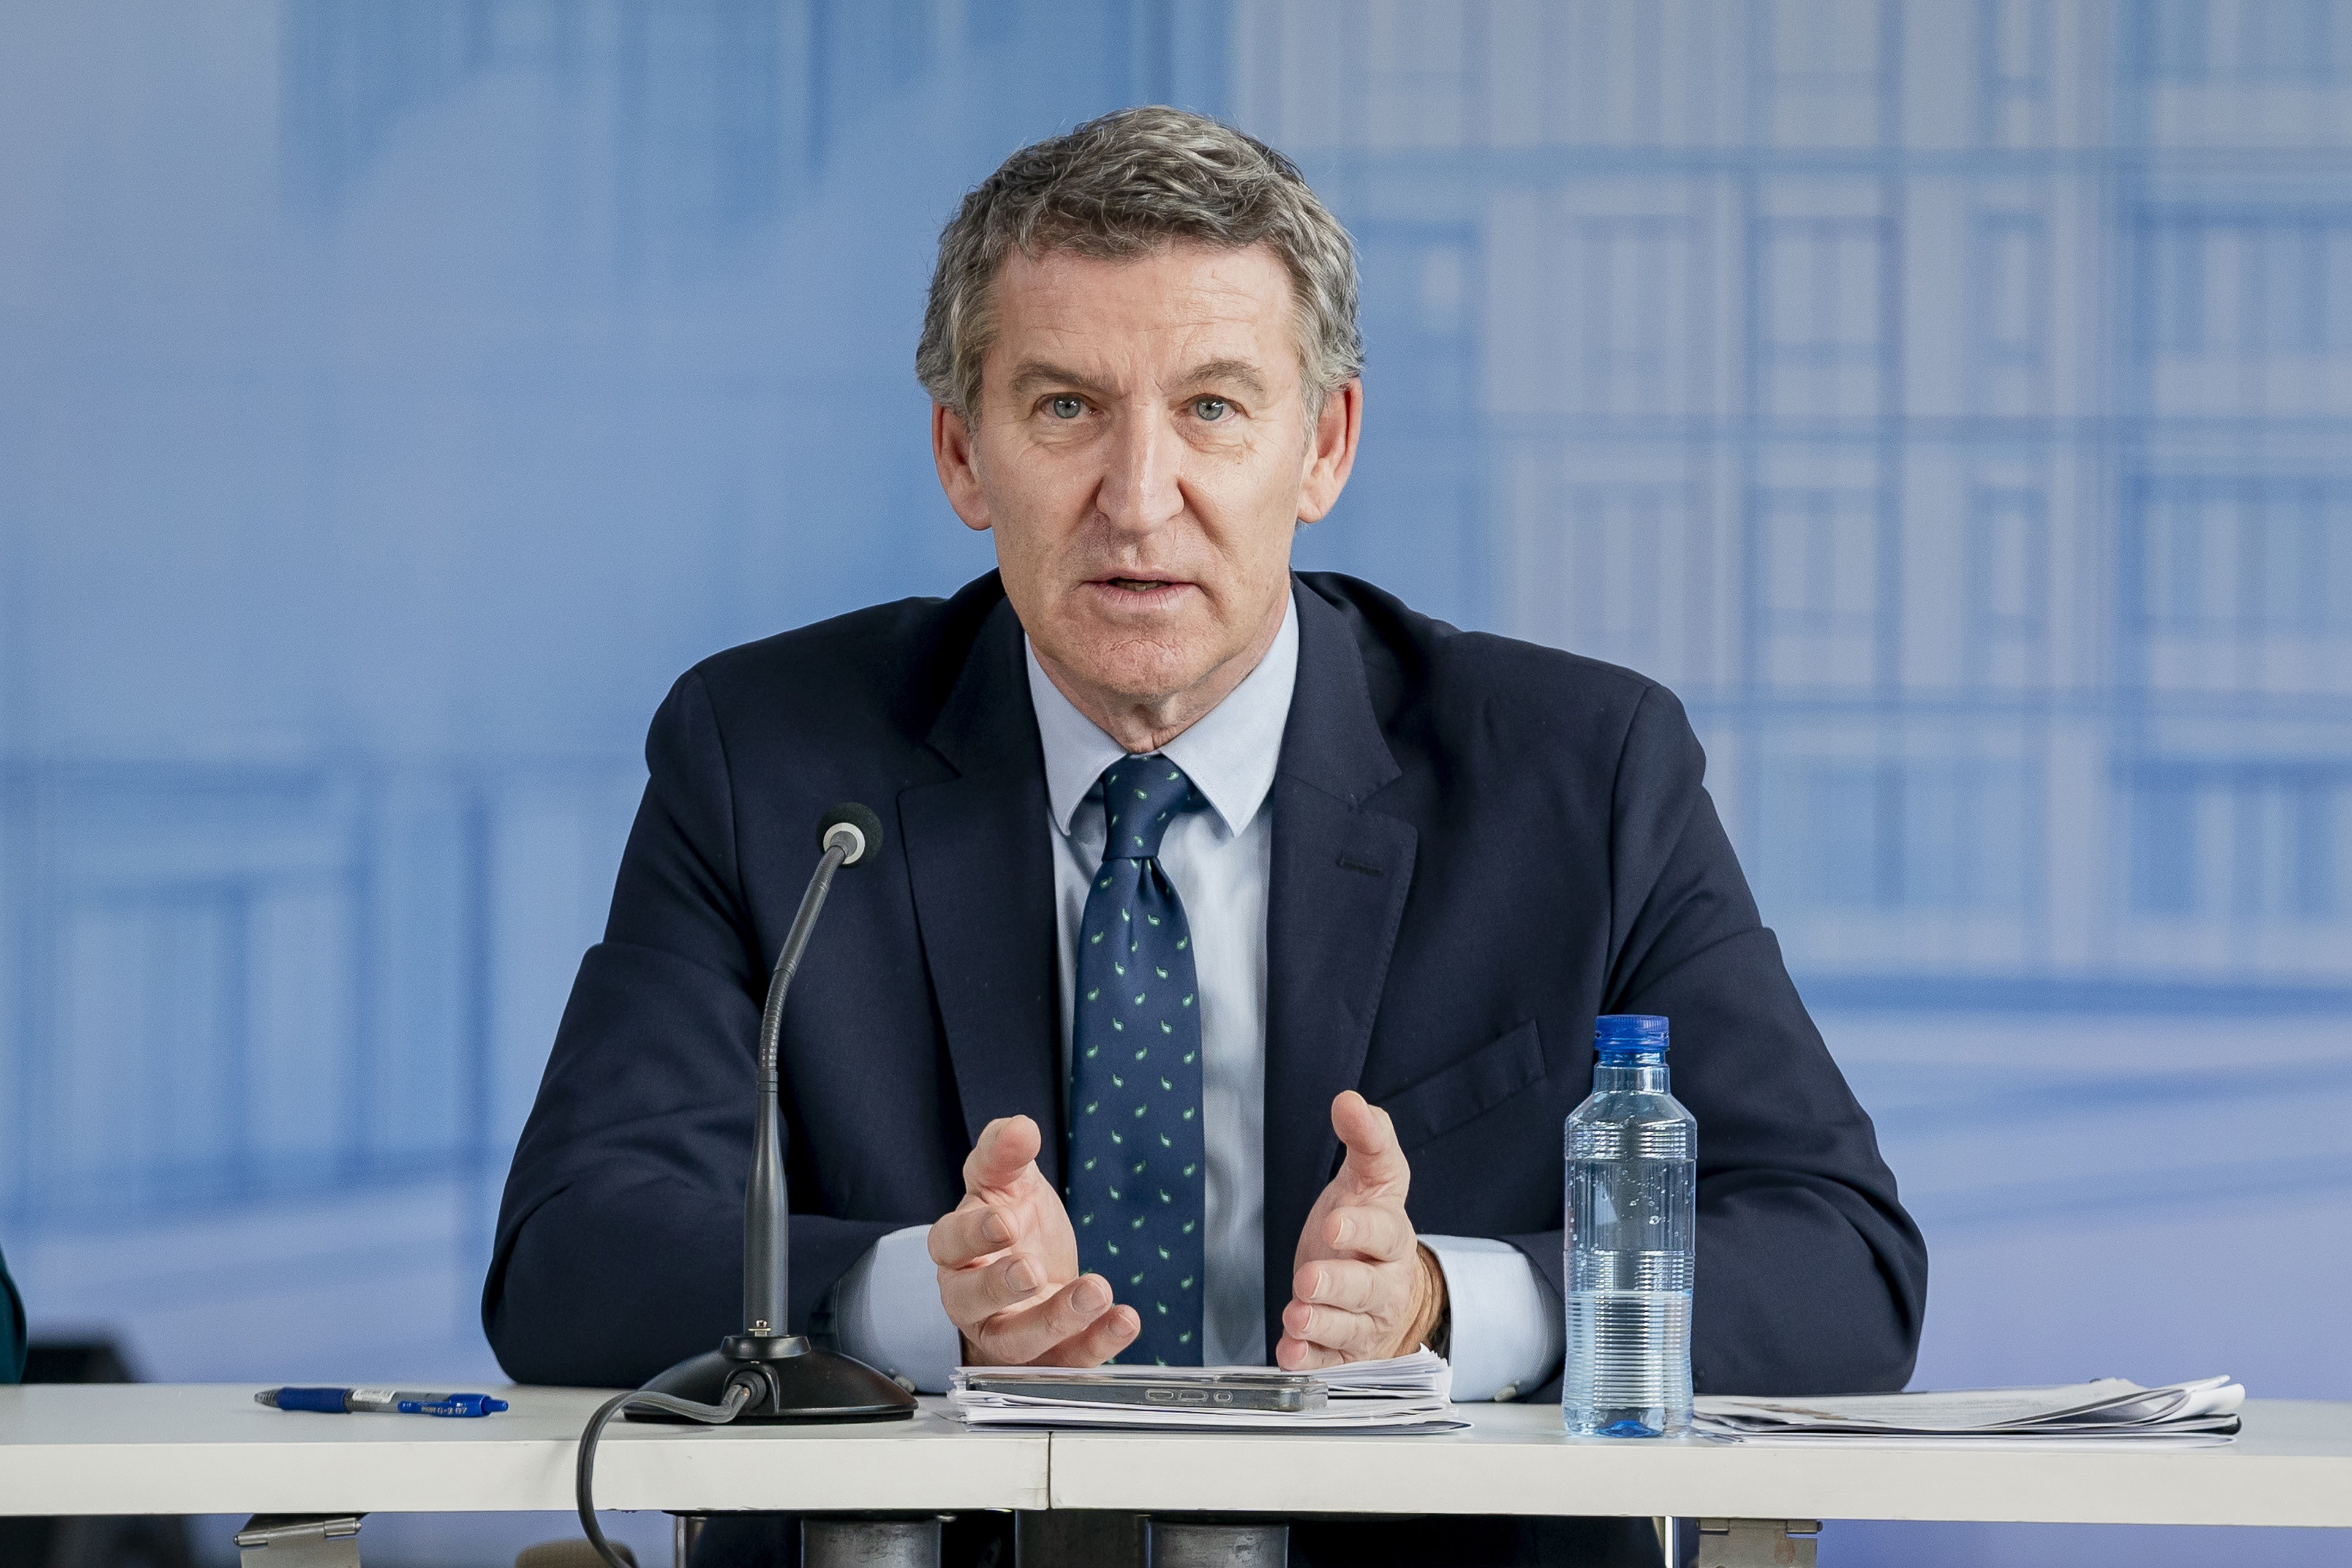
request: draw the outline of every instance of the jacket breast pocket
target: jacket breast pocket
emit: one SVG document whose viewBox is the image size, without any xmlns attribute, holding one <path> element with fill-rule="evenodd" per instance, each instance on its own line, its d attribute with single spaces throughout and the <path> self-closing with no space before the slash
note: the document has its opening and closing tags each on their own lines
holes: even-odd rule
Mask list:
<svg viewBox="0 0 2352 1568">
<path fill-rule="evenodd" d="M 1378 1101 L 1393 1121 L 1401 1152 L 1408 1152 L 1491 1110 L 1540 1081 L 1547 1074 L 1536 1022 L 1528 1020 L 1450 1066 Z"/>
</svg>

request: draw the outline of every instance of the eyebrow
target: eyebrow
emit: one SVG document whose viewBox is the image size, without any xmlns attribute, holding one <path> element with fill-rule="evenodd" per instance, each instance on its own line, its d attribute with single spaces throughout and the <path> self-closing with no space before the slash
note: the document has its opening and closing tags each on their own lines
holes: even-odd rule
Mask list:
<svg viewBox="0 0 2352 1568">
<path fill-rule="evenodd" d="M 1106 390 L 1088 377 L 1066 368 L 1039 360 L 1027 360 L 1018 366 L 1012 376 L 1009 390 L 1016 398 L 1045 386 L 1066 386 L 1079 391 L 1099 395 Z"/>
<path fill-rule="evenodd" d="M 1084 374 L 1048 362 L 1032 359 L 1020 363 L 1010 379 L 1010 394 L 1017 398 L 1047 386 L 1064 386 L 1101 397 L 1108 390 Z M 1176 384 L 1189 386 L 1222 383 L 1238 386 L 1255 397 L 1265 395 L 1265 384 L 1254 365 L 1244 360 L 1226 358 L 1208 361 L 1189 369 Z"/>
<path fill-rule="evenodd" d="M 1236 385 L 1255 397 L 1265 395 L 1264 383 L 1253 364 L 1244 360 L 1228 358 L 1210 361 L 1195 367 L 1181 379 L 1181 384 L 1194 385 L 1223 383 Z"/>
</svg>

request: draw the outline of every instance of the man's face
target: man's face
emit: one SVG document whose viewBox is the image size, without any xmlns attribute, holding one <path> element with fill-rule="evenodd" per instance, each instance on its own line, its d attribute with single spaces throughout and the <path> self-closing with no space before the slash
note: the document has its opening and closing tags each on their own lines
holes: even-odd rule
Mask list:
<svg viewBox="0 0 2352 1568">
<path fill-rule="evenodd" d="M 1359 402 L 1354 384 L 1331 396 L 1314 424 L 1306 416 L 1287 273 L 1267 247 L 1220 250 L 1182 244 L 1127 262 L 1013 252 L 992 285 L 997 334 L 984 361 L 977 429 L 943 408 L 934 411 L 934 442 L 942 484 L 967 525 L 992 531 L 1004 589 L 1045 667 L 1084 708 L 1126 710 L 1174 704 L 1187 723 L 1247 674 L 1281 625 L 1296 521 L 1318 520 L 1336 500 L 1353 454 Z"/>
</svg>

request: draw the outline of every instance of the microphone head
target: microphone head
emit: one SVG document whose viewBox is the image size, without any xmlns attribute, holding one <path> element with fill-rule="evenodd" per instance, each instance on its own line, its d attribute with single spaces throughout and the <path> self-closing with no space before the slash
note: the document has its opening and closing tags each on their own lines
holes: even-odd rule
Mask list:
<svg viewBox="0 0 2352 1568">
<path fill-rule="evenodd" d="M 879 850 L 884 837 L 880 820 L 873 811 L 858 803 L 845 803 L 828 811 L 821 819 L 819 837 L 821 853 L 841 841 L 846 850 L 841 864 L 853 866 Z"/>
</svg>

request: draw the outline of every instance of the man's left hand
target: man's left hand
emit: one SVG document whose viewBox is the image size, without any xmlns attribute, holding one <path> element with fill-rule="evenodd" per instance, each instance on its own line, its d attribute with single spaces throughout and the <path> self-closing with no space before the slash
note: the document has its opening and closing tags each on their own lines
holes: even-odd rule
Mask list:
<svg viewBox="0 0 2352 1568">
<path fill-rule="evenodd" d="M 1411 1176 L 1388 1115 L 1349 1089 L 1332 1102 L 1332 1126 L 1348 1151 L 1341 1167 L 1319 1197 L 1307 1219 L 1297 1250 L 1292 1298 L 1285 1310 L 1275 1360 L 1286 1371 L 1309 1371 L 1343 1363 L 1405 1354 L 1420 1346 L 1435 1328 L 1444 1307 L 1444 1277 L 1420 1245 L 1404 1206 Z"/>
</svg>

